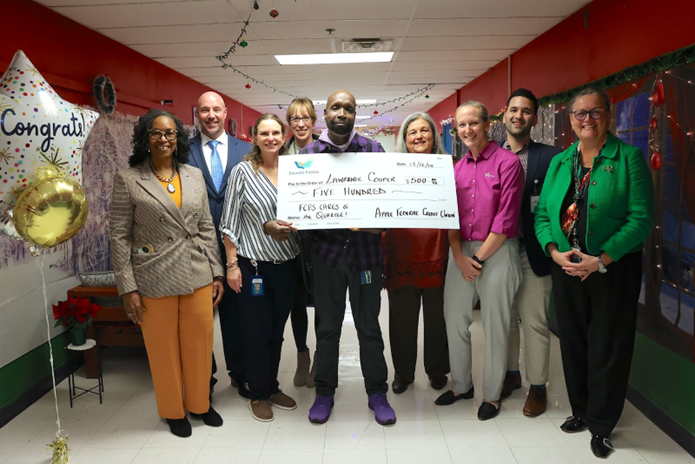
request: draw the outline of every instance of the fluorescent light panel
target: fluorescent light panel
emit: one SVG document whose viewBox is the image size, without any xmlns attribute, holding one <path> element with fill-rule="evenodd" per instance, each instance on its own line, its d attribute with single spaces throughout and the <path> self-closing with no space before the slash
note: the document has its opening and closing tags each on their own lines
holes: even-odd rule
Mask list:
<svg viewBox="0 0 695 464">
<path fill-rule="evenodd" d="M 312 65 L 335 64 L 375 63 L 389 62 L 393 59 L 394 52 L 371 52 L 369 53 L 333 53 L 311 54 L 285 55 L 275 55 L 276 60 L 282 65 Z"/>
</svg>

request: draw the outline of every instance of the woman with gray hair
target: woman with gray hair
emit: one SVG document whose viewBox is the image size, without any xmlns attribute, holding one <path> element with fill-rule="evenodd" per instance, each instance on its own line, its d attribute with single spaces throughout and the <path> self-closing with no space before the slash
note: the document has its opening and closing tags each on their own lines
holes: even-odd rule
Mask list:
<svg viewBox="0 0 695 464">
<path fill-rule="evenodd" d="M 444 277 L 446 267 L 448 244 L 446 231 L 437 229 L 394 229 L 384 232 L 383 237 L 385 286 L 389 297 L 389 321 L 390 343 L 395 373 L 392 389 L 397 394 L 405 391 L 414 380 L 417 352 L 418 323 L 421 304 L 423 308 L 424 328 L 424 366 L 432 387 L 439 391 L 447 385 L 446 375 L 450 369 L 443 306 Z M 407 117 L 400 129 L 397 141 L 397 151 L 403 153 L 420 153 L 445 154 L 440 136 L 431 117 L 425 113 L 417 112 Z"/>
</svg>

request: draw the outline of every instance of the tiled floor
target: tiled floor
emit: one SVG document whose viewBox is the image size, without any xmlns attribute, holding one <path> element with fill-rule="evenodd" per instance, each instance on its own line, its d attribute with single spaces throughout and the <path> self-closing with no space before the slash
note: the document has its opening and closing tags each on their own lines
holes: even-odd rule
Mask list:
<svg viewBox="0 0 695 464">
<path fill-rule="evenodd" d="M 342 463 L 381 464 L 431 463 L 436 464 L 536 464 L 593 463 L 598 461 L 589 450 L 589 432 L 573 435 L 562 434 L 558 427 L 570 413 L 562 373 L 558 340 L 552 339 L 549 392 L 549 408 L 545 414 L 535 419 L 526 418 L 521 413 L 528 384 L 504 402 L 498 418 L 485 422 L 478 421 L 476 414 L 481 398 L 459 402 L 449 407 L 435 407 L 433 401 L 440 393 L 429 388 L 420 359 L 415 382 L 403 395 L 388 394 L 398 416 L 397 424 L 385 428 L 376 424 L 369 409 L 359 366 L 357 338 L 348 310 L 341 343 L 340 387 L 337 393 L 335 409 L 328 423 L 320 426 L 308 423 L 307 414 L 315 392 L 305 387 L 297 388 L 291 384 L 297 356 L 288 322 L 280 376 L 281 388 L 300 403 L 296 411 L 276 411 L 275 422 L 261 423 L 251 419 L 247 401 L 239 397 L 222 373 L 214 397 L 214 405 L 226 421 L 222 428 L 209 428 L 193 420 L 193 436 L 184 440 L 174 437 L 163 420 L 158 417 L 147 360 L 143 349 L 111 348 L 104 353 L 105 391 L 102 406 L 95 396 L 81 397 L 70 409 L 66 381 L 58 386 L 62 427 L 69 434 L 70 464 L 223 464 L 338 464 Z M 612 463 L 695 464 L 695 460 L 627 402 L 624 414 L 612 437 L 616 452 L 609 458 Z M 45 447 L 55 436 L 56 426 L 53 396 L 49 393 L 0 430 L 0 464 L 23 464 L 50 463 L 50 454 Z M 478 321 L 472 326 L 474 349 L 474 383 L 481 391 L 484 334 Z M 388 309 L 384 295 L 381 318 L 391 379 L 393 374 L 388 346 Z M 221 341 L 217 336 L 215 348 L 218 360 L 223 360 Z M 314 338 L 310 335 L 310 347 L 314 347 Z"/>
</svg>

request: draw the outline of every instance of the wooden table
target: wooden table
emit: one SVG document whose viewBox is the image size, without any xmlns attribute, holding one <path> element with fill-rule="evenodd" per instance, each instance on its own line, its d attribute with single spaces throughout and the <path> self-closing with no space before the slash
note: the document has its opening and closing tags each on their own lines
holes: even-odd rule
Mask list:
<svg viewBox="0 0 695 464">
<path fill-rule="evenodd" d="M 139 327 L 130 321 L 123 307 L 102 307 L 87 329 L 87 337 L 97 340 L 100 347 L 107 346 L 144 346 L 144 341 Z M 78 286 L 68 290 L 68 296 L 75 297 L 80 296 L 90 298 L 116 298 L 119 297 L 117 287 L 88 287 Z M 99 368 L 96 350 L 90 350 L 85 353 L 85 368 L 86 378 L 99 378 Z"/>
</svg>

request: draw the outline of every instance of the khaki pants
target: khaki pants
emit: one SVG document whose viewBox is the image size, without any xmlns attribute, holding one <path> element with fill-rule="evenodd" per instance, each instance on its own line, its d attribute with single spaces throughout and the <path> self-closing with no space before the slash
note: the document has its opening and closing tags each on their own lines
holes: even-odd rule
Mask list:
<svg viewBox="0 0 695 464">
<path fill-rule="evenodd" d="M 169 419 L 181 419 L 185 417 L 184 408 L 193 413 L 200 414 L 208 412 L 210 406 L 209 399 L 212 364 L 213 331 L 212 284 L 195 290 L 193 294 L 158 298 L 141 298 L 146 310 L 143 314 L 142 330 L 147 352 L 160 416 Z"/>
<path fill-rule="evenodd" d="M 470 325 L 473 321 L 473 309 L 479 299 L 481 303 L 481 318 L 485 336 L 485 355 L 483 388 L 484 398 L 490 401 L 499 400 L 506 371 L 508 334 L 510 325 L 510 309 L 521 280 L 521 270 L 518 239 L 508 239 L 494 254 L 485 261 L 482 273 L 472 282 L 465 281 L 450 251 L 445 283 L 444 302 L 444 309 L 448 341 L 453 391 L 457 393 L 465 393 L 472 387 L 472 362 Z M 477 252 L 482 245 L 483 241 L 463 241 L 461 247 L 462 253 L 466 256 L 471 256 Z"/>
<path fill-rule="evenodd" d="M 533 272 L 524 246 L 522 244 L 520 252 L 523 279 L 514 298 L 514 302 L 511 309 L 511 323 L 508 344 L 507 371 L 519 371 L 520 334 L 519 319 L 524 332 L 524 352 L 526 381 L 532 385 L 545 385 L 548 381 L 548 373 L 550 342 L 548 325 L 546 313 L 549 305 L 552 285 L 551 275 L 539 277 Z"/>
</svg>

